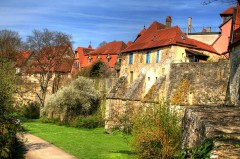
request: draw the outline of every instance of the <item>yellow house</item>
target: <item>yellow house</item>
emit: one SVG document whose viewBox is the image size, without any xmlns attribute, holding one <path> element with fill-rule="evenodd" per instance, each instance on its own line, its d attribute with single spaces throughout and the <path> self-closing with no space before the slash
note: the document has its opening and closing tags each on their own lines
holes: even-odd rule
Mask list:
<svg viewBox="0 0 240 159">
<path fill-rule="evenodd" d="M 220 57 L 214 48 L 210 45 L 189 38 L 182 32 L 178 26 L 171 27 L 171 23 L 166 23 L 166 26 L 155 21 L 146 29 L 144 28 L 138 35 L 135 41 L 128 47 L 122 51 L 121 64 L 121 69 L 120 76 L 125 76 L 127 79 L 128 87 L 143 74 L 145 79 L 143 96 L 146 95 L 149 90 L 158 79 L 163 77 L 170 72 L 170 63 L 200 62 L 213 61 L 217 61 Z M 166 21 L 171 20 L 171 17 L 167 17 Z"/>
</svg>

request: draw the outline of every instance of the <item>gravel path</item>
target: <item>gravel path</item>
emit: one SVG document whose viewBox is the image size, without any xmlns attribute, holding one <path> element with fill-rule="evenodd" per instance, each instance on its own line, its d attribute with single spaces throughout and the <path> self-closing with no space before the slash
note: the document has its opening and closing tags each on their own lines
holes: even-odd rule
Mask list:
<svg viewBox="0 0 240 159">
<path fill-rule="evenodd" d="M 65 152 L 59 148 L 55 146 L 40 138 L 30 134 L 24 134 L 23 137 L 24 141 L 27 141 L 23 144 L 25 144 L 27 151 L 25 155 L 25 158 L 28 159 L 77 159 L 77 158 Z"/>
</svg>

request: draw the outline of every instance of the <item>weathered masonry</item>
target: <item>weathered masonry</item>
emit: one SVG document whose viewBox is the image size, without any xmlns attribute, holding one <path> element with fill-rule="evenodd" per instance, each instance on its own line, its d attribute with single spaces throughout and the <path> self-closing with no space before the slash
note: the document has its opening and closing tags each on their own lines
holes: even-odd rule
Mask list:
<svg viewBox="0 0 240 159">
<path fill-rule="evenodd" d="M 223 105 L 227 103 L 228 84 L 230 72 L 230 66 L 229 61 L 219 61 L 221 62 L 201 63 L 171 63 L 169 72 L 156 78 L 152 85 L 147 88 L 146 85 L 146 81 L 148 81 L 148 77 L 144 73 L 140 73 L 136 79 L 130 83 L 127 81 L 128 75 L 121 76 L 118 80 L 113 88 L 110 92 L 107 97 L 106 112 L 106 123 L 105 128 L 108 129 L 112 128 L 118 124 L 118 119 L 122 114 L 126 112 L 127 108 L 132 107 L 136 108 L 145 106 L 149 106 L 149 103 L 158 103 L 163 100 L 167 100 L 173 105 L 181 105 L 185 106 L 192 105 Z"/>
</svg>

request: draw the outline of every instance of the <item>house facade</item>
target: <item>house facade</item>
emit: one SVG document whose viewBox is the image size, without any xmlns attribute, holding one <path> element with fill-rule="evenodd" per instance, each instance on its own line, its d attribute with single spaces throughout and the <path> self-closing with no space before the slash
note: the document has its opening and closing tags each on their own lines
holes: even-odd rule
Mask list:
<svg viewBox="0 0 240 159">
<path fill-rule="evenodd" d="M 233 6 L 220 13 L 220 15 L 222 19 L 221 25 L 219 26 L 220 32 L 212 32 L 211 27 L 204 28 L 201 32 L 192 33 L 191 30 L 192 29 L 188 30 L 187 35 L 190 38 L 206 43 L 213 46 L 214 49 L 220 54 L 223 59 L 229 59 L 229 51 L 228 49 L 231 37 L 231 31 L 234 24 L 234 28 L 237 28 L 237 23 L 236 25 L 235 21 L 233 25 L 233 17 L 234 11 L 235 9 L 236 11 L 237 6 Z M 189 18 L 188 27 L 191 28 L 192 26 L 191 22 L 191 18 Z M 236 17 L 234 17 L 234 18 L 238 18 Z"/>
<path fill-rule="evenodd" d="M 101 61 L 105 63 L 107 67 L 113 70 L 114 70 L 119 58 L 118 58 L 121 53 L 121 51 L 125 49 L 128 46 L 122 41 L 112 41 L 114 42 L 110 42 L 96 49 L 92 49 L 91 45 L 87 48 L 78 47 L 75 52 L 75 57 L 73 66 L 72 71 L 73 74 L 75 74 L 85 68 L 88 68 L 98 61 Z M 120 67 L 116 70 L 119 71 Z"/>
<path fill-rule="evenodd" d="M 142 74 L 145 74 L 145 90 L 143 95 L 146 94 L 159 77 L 164 76 L 169 73 L 170 69 L 170 64 L 173 63 L 198 62 L 205 62 L 210 59 L 212 61 L 217 61 L 220 57 L 216 50 L 211 46 L 207 44 L 188 38 L 177 26 L 173 27 L 167 27 L 164 25 L 155 21 L 145 30 L 143 34 L 136 39 L 134 43 L 122 52 L 122 62 L 120 76 L 126 76 L 129 86 Z"/>
<path fill-rule="evenodd" d="M 165 25 L 155 21 L 148 28 L 144 28 L 137 36 L 134 42 L 124 50 L 122 51 L 121 60 L 121 67 L 120 76 L 114 87 L 108 94 L 106 104 L 106 118 L 105 129 L 110 129 L 119 124 L 119 118 L 131 108 L 136 109 L 145 107 L 146 108 L 152 104 L 167 100 L 169 100 L 171 104 L 181 104 L 185 105 L 202 104 L 207 104 L 213 102 L 213 98 L 218 100 L 220 104 L 224 103 L 224 93 L 220 95 L 221 92 L 226 92 L 227 84 L 225 84 L 228 79 L 228 63 L 218 63 L 220 55 L 211 45 L 195 40 L 189 38 L 182 32 L 178 26 L 171 27 L 171 23 L 167 23 Z M 168 22 L 169 18 L 168 16 L 165 22 Z M 215 93 L 208 93 L 213 91 L 213 88 Z"/>
<path fill-rule="evenodd" d="M 228 59 L 229 57 L 229 53 L 228 48 L 230 40 L 230 37 L 232 25 L 232 18 L 234 10 L 237 7 L 231 7 L 229 8 L 220 14 L 220 15 L 222 19 L 222 23 L 219 27 L 221 31 L 221 34 L 212 45 L 222 56 L 224 58 Z"/>
<path fill-rule="evenodd" d="M 81 47 L 77 47 L 77 48 L 74 53 L 74 60 L 72 68 L 71 73 L 74 75 L 78 73 L 83 68 L 89 67 L 90 64 L 86 61 L 88 61 L 88 55 L 91 51 L 95 51 L 94 50 L 91 45 L 91 43 L 88 47 L 88 48 Z"/>
<path fill-rule="evenodd" d="M 71 76 L 71 70 L 73 63 L 73 52 L 70 46 L 63 46 L 61 47 L 51 47 L 51 49 L 44 49 L 36 55 L 33 51 L 23 51 L 19 53 L 18 58 L 16 62 L 16 74 L 21 76 L 19 83 L 18 95 L 16 96 L 17 100 L 26 104 L 34 101 L 38 101 L 37 94 L 41 94 L 41 88 L 40 83 L 45 82 L 48 77 L 47 83 L 48 85 L 47 90 L 47 94 L 51 94 L 56 92 L 64 82 L 70 80 Z M 57 54 L 61 54 L 61 56 L 57 56 Z"/>
</svg>

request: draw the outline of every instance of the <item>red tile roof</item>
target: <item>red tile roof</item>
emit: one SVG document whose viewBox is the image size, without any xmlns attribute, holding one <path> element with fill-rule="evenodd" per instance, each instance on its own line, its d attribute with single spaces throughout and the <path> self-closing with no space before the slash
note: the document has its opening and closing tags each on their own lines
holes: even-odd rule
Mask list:
<svg viewBox="0 0 240 159">
<path fill-rule="evenodd" d="M 237 8 L 236 12 L 236 16 L 235 20 L 236 18 L 235 22 L 235 26 L 234 27 L 236 31 L 239 27 L 240 29 L 240 4 L 238 4 L 236 8 Z"/>
<path fill-rule="evenodd" d="M 94 51 L 94 49 L 90 48 L 79 47 L 74 51 L 77 51 L 79 53 L 84 53 L 82 54 L 87 55 L 92 51 Z"/>
<path fill-rule="evenodd" d="M 71 70 L 73 62 L 73 53 L 71 47 L 67 46 L 53 46 L 51 47 L 42 49 L 42 51 L 38 53 L 33 55 L 33 57 L 29 59 L 29 66 L 24 69 L 25 71 L 23 72 L 34 73 L 38 73 L 44 71 L 42 70 L 49 71 L 53 71 L 60 72 L 64 73 L 71 72 Z"/>
<path fill-rule="evenodd" d="M 132 41 L 128 41 L 127 46 L 128 47 L 134 43 Z"/>
<path fill-rule="evenodd" d="M 141 35 L 145 33 L 146 31 L 145 27 L 144 29 L 141 30 L 138 35 Z"/>
<path fill-rule="evenodd" d="M 22 51 L 18 52 L 16 62 L 16 67 L 23 67 L 24 65 L 30 57 L 31 56 L 33 52 L 28 50 L 26 51 Z"/>
<path fill-rule="evenodd" d="M 215 53 L 217 53 L 215 49 L 211 46 L 207 44 L 189 38 L 182 32 L 178 26 L 173 27 L 169 28 L 165 28 L 165 25 L 159 23 L 155 21 L 150 26 L 143 35 L 140 36 L 132 45 L 128 47 L 124 50 L 121 52 L 128 52 L 153 48 L 165 46 L 174 45 L 185 46 L 185 47 L 197 49 L 209 51 Z"/>
<path fill-rule="evenodd" d="M 240 40 L 240 6 L 238 3 L 236 14 L 236 18 L 235 25 L 234 30 L 235 28 L 234 35 L 233 43 L 239 42 Z"/>
<path fill-rule="evenodd" d="M 237 7 L 235 6 L 233 6 L 227 9 L 221 13 L 220 12 L 221 17 L 223 15 L 232 15 L 233 13 L 233 9 Z"/>
<path fill-rule="evenodd" d="M 92 49 L 91 43 L 88 47 L 88 49 Z"/>
<path fill-rule="evenodd" d="M 116 55 L 120 53 L 121 51 L 127 47 L 127 45 L 122 41 L 117 41 L 115 42 L 111 42 L 104 45 L 95 50 L 90 53 L 92 55 L 99 55 L 97 54 L 103 55 L 112 54 L 116 54 Z"/>
</svg>

